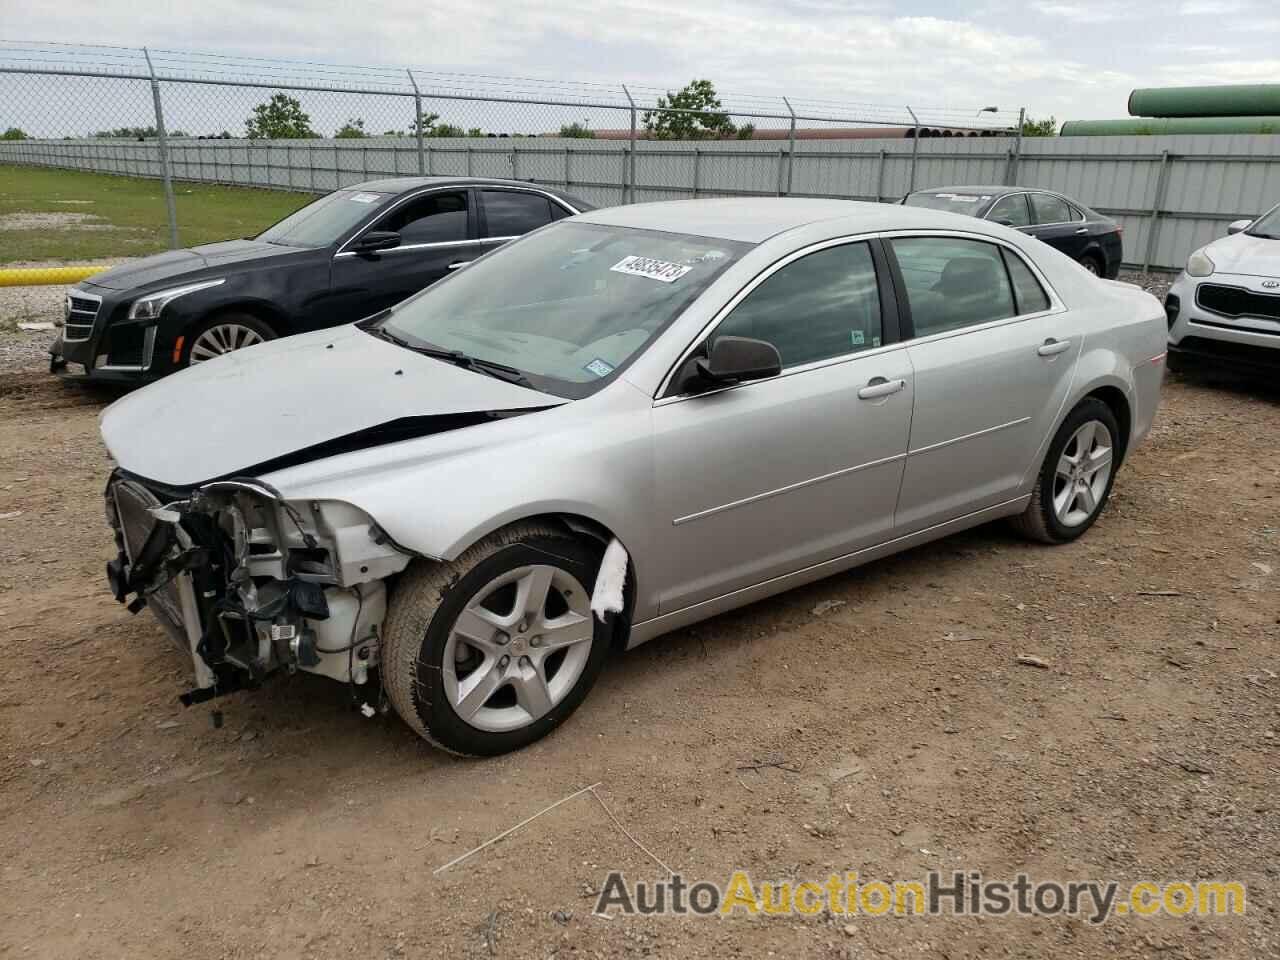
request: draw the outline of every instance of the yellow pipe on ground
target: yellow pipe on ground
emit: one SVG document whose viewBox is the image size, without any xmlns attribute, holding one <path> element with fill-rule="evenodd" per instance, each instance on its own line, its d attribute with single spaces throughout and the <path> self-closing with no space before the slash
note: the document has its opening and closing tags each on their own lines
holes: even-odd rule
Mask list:
<svg viewBox="0 0 1280 960">
<path fill-rule="evenodd" d="M 110 266 L 98 265 L 96 266 L 70 266 L 39 268 L 22 268 L 0 269 L 0 287 L 13 286 L 73 284 L 88 277 L 109 270 Z"/>
</svg>

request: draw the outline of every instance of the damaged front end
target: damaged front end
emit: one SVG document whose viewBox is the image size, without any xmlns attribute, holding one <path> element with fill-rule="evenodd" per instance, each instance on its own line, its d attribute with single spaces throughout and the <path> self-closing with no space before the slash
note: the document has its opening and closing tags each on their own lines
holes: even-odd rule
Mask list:
<svg viewBox="0 0 1280 960">
<path fill-rule="evenodd" d="M 116 536 L 118 556 L 106 566 L 113 596 L 135 613 L 147 605 L 193 660 L 196 686 L 181 697 L 189 705 L 259 683 L 276 670 L 312 672 L 361 687 L 378 661 L 382 626 L 386 613 L 386 579 L 404 569 L 413 554 L 396 546 L 371 518 L 354 506 L 338 501 L 288 502 L 268 484 L 253 478 L 219 480 L 191 489 L 168 488 L 116 470 L 106 487 L 106 514 Z"/>
</svg>

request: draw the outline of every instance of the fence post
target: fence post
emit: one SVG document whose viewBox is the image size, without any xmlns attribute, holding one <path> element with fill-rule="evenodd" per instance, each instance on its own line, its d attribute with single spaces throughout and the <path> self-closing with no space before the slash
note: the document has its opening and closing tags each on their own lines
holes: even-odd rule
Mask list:
<svg viewBox="0 0 1280 960">
<path fill-rule="evenodd" d="M 1026 108 L 1022 107 L 1019 112 L 1019 116 L 1017 132 L 1014 147 L 1013 157 L 1011 163 L 1011 175 L 1009 185 L 1017 185 L 1020 172 L 1020 163 Z"/>
<path fill-rule="evenodd" d="M 877 165 L 875 201 L 878 203 L 882 201 L 883 193 L 883 178 L 886 155 L 886 151 L 882 149 L 878 153 Z"/>
<path fill-rule="evenodd" d="M 918 119 L 911 107 L 907 106 L 908 113 L 911 115 L 914 125 L 913 136 L 913 146 L 910 169 L 908 193 L 914 192 L 916 177 L 918 151 L 918 147 L 920 136 L 920 127 Z"/>
<path fill-rule="evenodd" d="M 627 203 L 635 203 L 636 175 L 637 116 L 635 102 L 624 83 L 622 87 L 630 105 L 630 128 L 629 151 L 627 165 Z"/>
<path fill-rule="evenodd" d="M 1164 149 L 1161 155 L 1155 192 L 1149 221 L 1146 248 L 1142 268 L 1143 275 L 1148 272 L 1155 253 L 1159 227 L 1161 208 L 1164 202 L 1167 189 L 1168 175 L 1170 158 L 1168 149 Z"/>
<path fill-rule="evenodd" d="M 794 162 L 796 145 L 796 115 L 788 99 L 784 96 L 782 98 L 791 116 L 790 121 L 788 156 L 785 189 L 785 195 L 790 196 L 793 185 Z"/>
<path fill-rule="evenodd" d="M 417 155 L 417 166 L 419 176 L 424 175 L 425 169 L 424 132 L 423 128 L 421 95 L 416 81 L 410 69 L 406 68 L 414 93 L 416 125 Z"/>
<path fill-rule="evenodd" d="M 564 164 L 563 168 L 564 176 L 564 181 L 566 192 L 570 189 L 571 182 L 570 177 L 571 173 L 570 164 L 570 148 L 566 145 L 564 149 Z"/>
<path fill-rule="evenodd" d="M 155 73 L 148 50 L 144 46 L 143 51 L 148 67 L 155 115 L 158 146 L 160 157 L 169 230 L 170 248 L 176 249 L 180 248 L 175 200 L 161 98 L 160 85 Z"/>
<path fill-rule="evenodd" d="M 693 189 L 692 194 L 695 199 L 699 197 L 700 183 L 700 169 L 701 151 L 696 145 L 693 151 L 694 162 L 693 171 Z"/>
</svg>

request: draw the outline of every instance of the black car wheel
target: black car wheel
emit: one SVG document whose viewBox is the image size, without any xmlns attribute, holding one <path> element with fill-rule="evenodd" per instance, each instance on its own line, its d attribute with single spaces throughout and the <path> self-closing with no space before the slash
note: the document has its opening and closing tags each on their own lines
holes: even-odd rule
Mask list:
<svg viewBox="0 0 1280 960">
<path fill-rule="evenodd" d="M 1104 274 L 1104 267 L 1095 255 L 1085 255 L 1079 262 L 1087 271 L 1095 276 L 1102 277 Z"/>
<path fill-rule="evenodd" d="M 182 358 L 184 366 L 191 366 L 237 350 L 276 338 L 276 333 L 272 328 L 258 318 L 246 313 L 236 312 L 221 314 L 203 323 L 187 336 Z"/>
</svg>

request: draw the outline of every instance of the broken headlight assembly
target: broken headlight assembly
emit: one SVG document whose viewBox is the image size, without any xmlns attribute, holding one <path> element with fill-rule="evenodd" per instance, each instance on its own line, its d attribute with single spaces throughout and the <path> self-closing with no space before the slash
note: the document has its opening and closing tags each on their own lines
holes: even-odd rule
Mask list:
<svg viewBox="0 0 1280 960">
<path fill-rule="evenodd" d="M 258 685 L 267 674 L 279 669 L 319 673 L 343 682 L 362 684 L 377 663 L 380 633 L 386 610 L 386 578 L 402 570 L 410 559 L 366 514 L 349 504 L 335 501 L 290 502 L 268 485 L 250 478 L 208 483 L 180 499 L 123 475 L 113 477 L 107 492 L 107 517 L 116 530 L 120 556 L 107 567 L 113 594 L 134 612 L 146 604 L 193 656 L 197 687 L 184 696 L 184 703 L 198 702 L 239 687 Z"/>
</svg>

